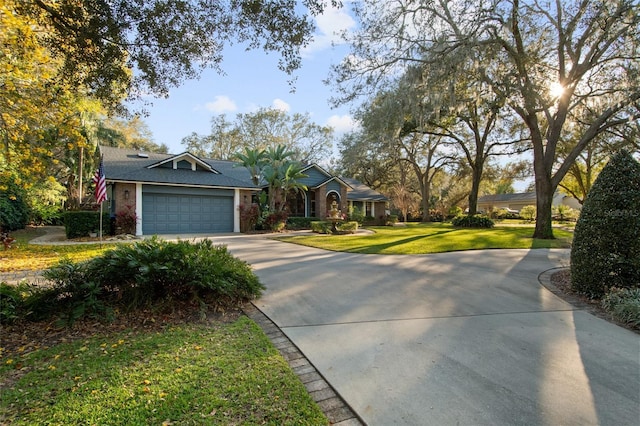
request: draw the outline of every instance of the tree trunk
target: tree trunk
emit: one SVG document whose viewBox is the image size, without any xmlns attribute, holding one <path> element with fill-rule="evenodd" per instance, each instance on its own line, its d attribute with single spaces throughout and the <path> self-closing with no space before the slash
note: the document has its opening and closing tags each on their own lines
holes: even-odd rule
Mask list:
<svg viewBox="0 0 640 426">
<path fill-rule="evenodd" d="M 476 167 L 473 168 L 472 179 L 472 184 L 471 191 L 468 198 L 469 206 L 469 210 L 468 214 L 471 216 L 477 214 L 477 206 L 478 198 L 480 183 L 482 176 L 482 167 L 479 167 L 476 163 Z"/>
<path fill-rule="evenodd" d="M 551 183 L 551 178 L 545 179 L 545 176 L 540 177 L 536 175 L 536 180 L 535 184 L 536 190 L 536 223 L 533 238 L 548 239 L 554 239 L 552 227 L 552 204 L 554 193 L 554 189 Z"/>
<path fill-rule="evenodd" d="M 425 174 L 424 181 L 422 188 L 422 205 L 423 209 L 422 222 L 430 222 L 431 220 L 429 210 L 430 188 L 430 183 L 427 174 Z"/>
</svg>

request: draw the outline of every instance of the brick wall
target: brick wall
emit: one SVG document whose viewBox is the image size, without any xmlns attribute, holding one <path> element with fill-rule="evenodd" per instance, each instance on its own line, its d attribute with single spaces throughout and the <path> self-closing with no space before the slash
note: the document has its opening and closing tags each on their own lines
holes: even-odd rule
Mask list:
<svg viewBox="0 0 640 426">
<path fill-rule="evenodd" d="M 328 210 L 330 206 L 327 206 L 326 197 L 327 193 L 326 186 L 321 186 L 316 191 L 316 217 L 321 218 L 325 218 Z"/>
<path fill-rule="evenodd" d="M 129 206 L 131 211 L 135 212 L 136 208 L 136 184 L 118 183 L 114 185 L 113 195 L 115 206 L 115 213 L 119 212 Z M 125 198 L 126 192 L 124 191 L 128 191 L 128 198 L 129 199 Z"/>
</svg>

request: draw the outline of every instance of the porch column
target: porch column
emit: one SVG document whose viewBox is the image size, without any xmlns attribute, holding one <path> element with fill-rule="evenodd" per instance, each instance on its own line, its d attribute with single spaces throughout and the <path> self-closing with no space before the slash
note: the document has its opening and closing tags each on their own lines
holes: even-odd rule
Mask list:
<svg viewBox="0 0 640 426">
<path fill-rule="evenodd" d="M 135 194 L 135 201 L 136 209 L 135 213 L 138 217 L 138 220 L 136 222 L 136 236 L 143 236 L 142 227 L 143 222 L 142 199 L 142 183 L 136 183 Z"/>
<path fill-rule="evenodd" d="M 235 190 L 234 188 L 234 221 L 233 232 L 240 232 L 240 190 L 236 188 Z"/>
</svg>

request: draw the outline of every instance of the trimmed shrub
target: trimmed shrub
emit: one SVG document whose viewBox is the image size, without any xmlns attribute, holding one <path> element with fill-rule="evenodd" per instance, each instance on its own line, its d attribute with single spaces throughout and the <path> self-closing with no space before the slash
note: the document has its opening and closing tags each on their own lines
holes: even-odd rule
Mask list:
<svg viewBox="0 0 640 426">
<path fill-rule="evenodd" d="M 475 215 L 471 216 L 467 215 L 460 215 L 453 218 L 452 222 L 453 226 L 459 227 L 474 228 L 491 228 L 494 226 L 494 222 L 489 217 L 481 215 Z"/>
<path fill-rule="evenodd" d="M 363 224 L 365 220 L 365 216 L 364 212 L 360 209 L 358 207 L 354 206 L 355 207 L 351 207 L 348 216 L 348 220 L 357 222 L 361 225 Z"/>
<path fill-rule="evenodd" d="M 59 314 L 68 323 L 73 323 L 76 319 L 89 317 L 108 319 L 116 307 L 124 311 L 156 305 L 170 305 L 175 301 L 186 301 L 212 306 L 216 309 L 226 309 L 234 307 L 243 302 L 260 296 L 264 288 L 247 263 L 232 256 L 225 246 L 215 246 L 208 240 L 193 243 L 186 241 L 168 242 L 155 238 L 130 245 L 121 245 L 92 260 L 78 263 L 65 260 L 44 272 L 44 277 L 54 284 L 47 290 L 46 297 L 32 306 L 44 312 L 47 306 L 55 308 L 55 312 L 49 310 L 48 315 Z"/>
<path fill-rule="evenodd" d="M 66 211 L 63 216 L 66 236 L 69 239 L 89 236 L 89 232 L 97 232 L 100 227 L 100 213 L 96 211 Z M 110 233 L 109 230 L 111 221 L 110 218 L 110 214 L 107 212 L 103 214 L 103 233 Z"/>
<path fill-rule="evenodd" d="M 392 226 L 398 222 L 398 215 L 391 214 L 386 216 L 386 222 L 385 224 L 389 226 Z"/>
<path fill-rule="evenodd" d="M 623 151 L 614 155 L 603 169 L 594 183 L 585 201 L 579 218 L 576 224 L 571 253 L 571 285 L 574 291 L 584 294 L 592 298 L 600 298 L 606 294 L 610 288 L 624 288 L 637 287 L 640 283 L 640 164 L 628 153 Z"/>
<path fill-rule="evenodd" d="M 622 289 L 616 288 L 612 288 L 602 300 L 601 305 L 606 310 L 618 321 L 636 328 L 640 328 L 640 289 L 637 285 L 636 288 L 628 288 Z"/>
<path fill-rule="evenodd" d="M 329 234 L 333 231 L 331 231 L 332 227 L 332 223 L 327 221 L 311 221 L 310 225 L 312 232 L 323 234 Z"/>
<path fill-rule="evenodd" d="M 260 218 L 260 209 L 258 203 L 253 203 L 249 205 L 245 204 L 240 204 L 239 208 L 240 216 L 241 232 L 245 233 L 254 230 Z"/>
<path fill-rule="evenodd" d="M 288 214 L 285 212 L 272 212 L 266 217 L 264 221 L 264 225 L 270 230 L 276 232 L 282 231 L 285 227 L 287 222 Z"/>
<path fill-rule="evenodd" d="M 507 209 L 498 209 L 500 210 L 493 211 L 490 217 L 501 220 L 508 219 L 518 219 L 522 217 L 518 214 L 518 213 L 510 211 Z"/>
<path fill-rule="evenodd" d="M 341 222 L 337 224 L 336 228 L 338 229 L 339 233 L 355 233 L 358 229 L 359 224 L 355 221 L 351 221 L 347 222 Z"/>
<path fill-rule="evenodd" d="M 447 214 L 447 218 L 449 219 L 463 214 L 463 210 L 461 207 L 457 206 L 452 206 L 449 210 Z"/>
<path fill-rule="evenodd" d="M 333 225 L 332 221 L 314 221 L 310 224 L 312 232 L 323 234 L 332 234 L 335 232 L 332 231 Z M 341 221 L 336 224 L 337 235 L 338 234 L 355 233 L 359 226 L 358 222 L 354 221 Z"/>
<path fill-rule="evenodd" d="M 120 230 L 118 231 L 125 234 L 135 234 L 137 225 L 139 219 L 134 210 L 132 205 L 127 205 L 116 213 L 115 222 L 116 230 Z"/>
<path fill-rule="evenodd" d="M 315 219 L 308 217 L 289 217 L 287 220 L 287 229 L 311 229 L 311 222 Z"/>
<path fill-rule="evenodd" d="M 537 211 L 536 206 L 532 205 L 527 205 L 522 208 L 519 213 L 521 218 L 530 222 L 535 220 L 537 215 Z"/>
</svg>

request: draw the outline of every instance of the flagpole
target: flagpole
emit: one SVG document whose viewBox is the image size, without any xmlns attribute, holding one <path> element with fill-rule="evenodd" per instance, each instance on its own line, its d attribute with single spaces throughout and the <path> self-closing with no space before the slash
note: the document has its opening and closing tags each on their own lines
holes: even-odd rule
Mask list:
<svg viewBox="0 0 640 426">
<path fill-rule="evenodd" d="M 100 244 L 100 248 L 102 248 L 103 232 L 103 209 L 102 211 L 103 202 L 101 202 L 100 205 L 100 211 L 99 228 Z"/>
<path fill-rule="evenodd" d="M 106 192 L 106 186 L 104 173 L 103 166 L 103 157 L 101 154 L 99 167 L 94 176 L 93 180 L 96 185 L 95 192 L 95 196 L 96 200 L 100 205 L 99 231 L 100 235 L 99 239 L 100 243 L 100 248 L 102 248 L 103 234 L 103 202 L 107 199 Z"/>
</svg>

